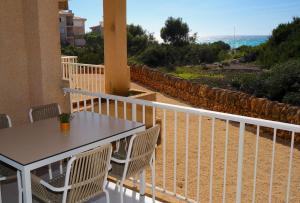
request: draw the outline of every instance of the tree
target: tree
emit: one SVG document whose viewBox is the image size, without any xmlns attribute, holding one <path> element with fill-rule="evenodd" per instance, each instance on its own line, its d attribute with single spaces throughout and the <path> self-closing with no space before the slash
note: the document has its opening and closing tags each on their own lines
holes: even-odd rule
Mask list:
<svg viewBox="0 0 300 203">
<path fill-rule="evenodd" d="M 150 44 L 155 43 L 156 43 L 154 37 L 150 34 L 149 34 L 139 25 L 137 25 L 131 24 L 127 26 L 127 36 L 128 52 L 128 56 L 131 57 L 132 57 L 139 54 L 145 50 Z"/>
<path fill-rule="evenodd" d="M 196 35 L 194 34 L 195 35 L 191 37 L 189 36 L 190 30 L 188 24 L 182 21 L 182 18 L 176 18 L 170 17 L 166 20 L 165 25 L 161 30 L 161 37 L 164 41 L 165 43 L 170 44 L 174 46 L 180 46 L 188 44 L 191 42 L 194 42 L 196 39 Z"/>
<path fill-rule="evenodd" d="M 284 24 L 280 24 L 277 28 L 273 30 L 272 35 L 269 39 L 265 44 L 261 46 L 262 50 L 258 57 L 259 61 L 263 65 L 268 68 L 269 68 L 278 63 L 286 62 L 290 59 L 300 59 L 300 17 L 295 17 L 292 22 Z"/>
</svg>

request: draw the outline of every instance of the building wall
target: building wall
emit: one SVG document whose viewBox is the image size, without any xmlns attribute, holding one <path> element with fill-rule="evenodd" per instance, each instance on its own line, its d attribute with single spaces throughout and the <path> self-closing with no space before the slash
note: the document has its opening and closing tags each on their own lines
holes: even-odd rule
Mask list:
<svg viewBox="0 0 300 203">
<path fill-rule="evenodd" d="M 60 59 L 59 29 L 58 20 L 58 8 L 57 1 L 49 0 L 15 0 L 13 1 L 1 1 L 0 14 L 0 26 L 5 29 L 1 29 L 0 36 L 0 112 L 9 114 L 12 118 L 13 125 L 17 125 L 29 122 L 28 115 L 28 111 L 31 106 L 45 104 L 53 102 L 58 102 L 65 111 L 68 107 L 68 101 L 61 90 L 62 84 L 61 76 Z M 6 23 L 10 21 L 13 14 L 14 23 Z"/>
<path fill-rule="evenodd" d="M 1 28 L 0 35 L 0 106 L 0 112 L 10 114 L 14 123 L 20 123 L 27 119 L 28 109 L 30 103 L 29 96 L 28 76 L 27 69 L 27 60 L 24 30 L 23 11 L 22 0 L 6 1 L 1 1 L 0 24 Z M 13 23 L 10 23 L 12 18 L 12 10 L 13 12 Z"/>
<path fill-rule="evenodd" d="M 68 44 L 74 45 L 74 26 L 73 28 L 74 23 L 73 21 L 74 15 L 71 10 L 66 10 L 68 11 L 60 11 L 59 14 L 59 24 L 60 38 L 61 42 L 66 43 L 70 43 Z"/>
<path fill-rule="evenodd" d="M 76 16 L 73 20 L 74 24 L 73 29 L 74 33 L 74 37 L 75 41 L 74 42 L 75 46 L 84 46 L 86 43 L 85 38 L 84 40 L 85 28 L 85 23 L 86 19 L 80 18 L 76 18 Z"/>
</svg>

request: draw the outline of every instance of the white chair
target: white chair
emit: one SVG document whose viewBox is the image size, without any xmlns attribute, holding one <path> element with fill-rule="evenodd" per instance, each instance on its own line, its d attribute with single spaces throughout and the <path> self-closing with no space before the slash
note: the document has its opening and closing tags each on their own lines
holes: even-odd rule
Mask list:
<svg viewBox="0 0 300 203">
<path fill-rule="evenodd" d="M 105 193 L 107 203 L 109 203 L 109 196 L 108 192 L 105 188 L 107 177 L 108 171 L 110 167 L 110 161 L 112 150 L 112 146 L 109 144 L 77 155 L 73 157 L 68 161 L 66 173 L 58 176 L 50 180 L 44 180 L 32 174 L 32 192 L 35 197 L 46 202 L 65 203 L 78 203 L 85 202 L 94 197 L 100 194 Z"/>
<path fill-rule="evenodd" d="M 42 120 L 58 117 L 61 113 L 61 109 L 59 105 L 60 104 L 54 103 L 50 104 L 32 107 L 29 112 L 29 116 L 30 120 L 31 123 Z M 51 164 L 48 165 L 48 170 L 50 179 L 52 179 L 53 175 L 52 168 Z M 63 161 L 60 161 L 59 167 L 61 168 L 59 169 L 61 174 L 63 173 Z"/>
<path fill-rule="evenodd" d="M 130 140 L 128 149 L 126 155 L 121 154 L 117 153 L 114 153 L 111 159 L 112 169 L 109 173 L 109 175 L 117 179 L 120 187 L 120 195 L 121 203 L 123 203 L 123 185 L 125 180 L 131 177 L 135 177 L 142 174 L 142 173 L 147 167 L 151 167 L 152 177 L 152 185 L 154 185 L 154 178 L 153 159 L 153 155 L 155 151 L 160 129 L 160 126 L 156 126 L 149 129 L 144 132 L 133 135 Z M 153 203 L 155 200 L 155 188 L 152 187 L 152 195 Z"/>
<path fill-rule="evenodd" d="M 18 193 L 19 203 L 22 203 L 22 192 L 21 181 L 20 172 L 13 169 L 8 166 L 5 165 L 0 163 L 0 203 L 2 203 L 1 187 L 1 183 L 5 181 L 14 180 L 12 179 L 17 179 L 18 189 Z M 3 129 L 12 127 L 12 123 L 10 118 L 8 115 L 4 114 L 0 114 L 0 129 Z"/>
<path fill-rule="evenodd" d="M 32 123 L 38 121 L 47 119 L 52 118 L 58 117 L 61 113 L 61 109 L 59 105 L 60 104 L 54 103 L 50 104 L 49 104 L 38 106 L 32 107 L 29 112 L 29 116 L 31 124 Z"/>
</svg>

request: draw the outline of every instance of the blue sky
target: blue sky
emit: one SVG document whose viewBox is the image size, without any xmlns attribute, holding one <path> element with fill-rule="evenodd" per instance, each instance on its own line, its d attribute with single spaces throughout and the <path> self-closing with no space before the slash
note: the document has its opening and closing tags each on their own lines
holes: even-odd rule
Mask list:
<svg viewBox="0 0 300 203">
<path fill-rule="evenodd" d="M 142 25 L 148 32 L 153 33 L 159 39 L 160 30 L 168 16 L 178 17 L 182 17 L 184 21 L 188 23 L 192 32 L 197 32 L 200 37 L 205 36 L 228 35 L 232 35 L 235 26 L 237 35 L 269 35 L 278 24 L 291 21 L 293 16 L 300 16 L 300 0 L 127 0 L 127 22 Z M 103 4 L 102 0 L 70 0 L 69 7 L 78 16 L 87 18 L 86 28 L 98 24 L 103 17 Z"/>
</svg>

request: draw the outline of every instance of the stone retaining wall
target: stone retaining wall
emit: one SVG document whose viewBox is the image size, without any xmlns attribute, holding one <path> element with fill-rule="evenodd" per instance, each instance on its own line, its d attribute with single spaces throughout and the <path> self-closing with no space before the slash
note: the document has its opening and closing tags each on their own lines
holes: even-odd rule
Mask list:
<svg viewBox="0 0 300 203">
<path fill-rule="evenodd" d="M 240 115 L 277 121 L 288 123 L 296 124 L 300 125 L 300 108 L 286 104 L 281 103 L 262 98 L 258 98 L 242 92 L 235 91 L 217 88 L 212 88 L 206 85 L 199 84 L 190 82 L 186 80 L 149 68 L 145 66 L 141 67 L 135 66 L 131 66 L 131 80 L 135 82 L 140 83 L 159 92 L 172 96 L 194 106 L 215 111 L 223 112 Z M 297 136 L 297 140 L 300 140 L 300 136 Z"/>
</svg>

